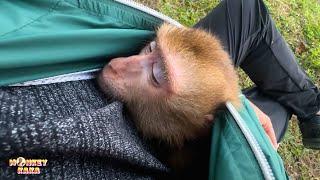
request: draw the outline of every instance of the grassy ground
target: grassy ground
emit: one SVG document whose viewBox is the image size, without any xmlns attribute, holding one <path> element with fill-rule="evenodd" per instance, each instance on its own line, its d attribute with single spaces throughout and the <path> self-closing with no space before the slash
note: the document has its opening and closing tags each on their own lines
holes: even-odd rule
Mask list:
<svg viewBox="0 0 320 180">
<path fill-rule="evenodd" d="M 294 52 L 300 65 L 304 68 L 306 72 L 319 87 L 320 83 L 320 0 L 264 0 L 269 9 L 272 16 L 276 23 L 278 28 L 287 41 Z M 293 117 L 286 135 L 279 148 L 279 152 L 284 160 L 286 168 L 290 176 L 294 179 L 320 179 L 320 151 L 310 150 L 303 148 L 300 134 L 296 118 Z M 219 0 L 139 0 L 143 3 L 158 10 L 163 13 L 177 20 L 186 26 L 190 26 L 194 24 L 217 4 Z M 248 77 L 240 70 L 241 82 L 242 87 L 249 87 L 252 83 Z"/>
</svg>

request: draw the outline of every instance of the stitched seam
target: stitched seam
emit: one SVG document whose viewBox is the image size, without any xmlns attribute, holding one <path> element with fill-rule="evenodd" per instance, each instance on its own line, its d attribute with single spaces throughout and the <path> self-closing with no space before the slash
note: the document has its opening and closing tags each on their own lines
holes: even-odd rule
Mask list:
<svg viewBox="0 0 320 180">
<path fill-rule="evenodd" d="M 119 22 L 119 20 L 118 20 L 114 17 L 109 14 L 105 14 L 98 12 L 93 12 L 86 8 L 77 6 L 72 3 L 67 1 L 68 0 L 64 0 L 64 2 L 72 6 L 72 7 L 80 9 L 86 12 L 91 15 L 102 17 L 104 17 L 106 16 L 115 20 Z M 142 14 L 144 18 L 148 19 L 148 21 L 155 23 L 157 23 L 158 22 L 154 21 L 155 20 L 147 16 L 143 15 L 143 13 L 140 14 Z M 124 23 L 123 21 L 120 23 L 127 25 L 128 25 L 132 27 L 136 27 L 137 26 L 126 21 Z M 90 0 L 93 1 L 97 3 L 102 4 L 104 6 L 110 6 L 106 3 L 94 0 Z M 112 7 L 116 9 L 119 11 L 124 11 L 124 10 L 118 7 L 114 6 Z M 137 16 L 133 13 L 131 13 L 127 11 L 126 13 L 128 13 L 133 16 Z"/>
<path fill-rule="evenodd" d="M 153 18 L 150 17 L 145 15 L 147 13 L 143 12 L 142 12 L 134 8 L 124 5 L 122 5 L 128 9 L 135 9 L 136 11 L 135 13 L 127 12 L 128 13 L 132 15 L 133 16 L 138 16 L 136 15 L 137 13 L 142 15 L 142 16 L 150 21 L 154 22 L 155 23 L 156 23 Z M 96 1 L 94 2 L 100 3 L 106 5 L 108 5 L 106 2 L 94 0 L 90 0 L 92 1 Z M 116 6 L 113 6 L 120 11 L 123 11 L 122 8 L 120 8 Z M 156 17 L 155 19 L 157 19 Z"/>
<path fill-rule="evenodd" d="M 21 26 L 20 27 L 8 32 L 1 35 L 0 37 L 3 37 L 11 33 L 16 32 L 32 24 L 42 18 L 50 14 L 61 2 L 62 1 L 59 1 L 55 4 L 50 8 L 49 8 L 48 12 L 31 21 Z"/>
<path fill-rule="evenodd" d="M 99 17 L 106 17 L 106 16 L 118 22 L 120 22 L 119 20 L 107 14 L 102 14 L 97 12 L 93 12 L 85 8 L 76 6 L 73 4 L 64 0 L 64 2 L 70 5 L 75 8 L 82 10 L 91 15 L 93 15 Z M 126 22 L 121 22 L 122 24 L 127 25 L 131 27 L 135 27 L 134 25 Z"/>
</svg>

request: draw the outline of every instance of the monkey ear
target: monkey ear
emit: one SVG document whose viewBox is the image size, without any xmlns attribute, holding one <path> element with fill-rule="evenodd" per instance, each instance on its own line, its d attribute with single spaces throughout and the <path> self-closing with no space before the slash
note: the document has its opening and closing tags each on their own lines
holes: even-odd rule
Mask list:
<svg viewBox="0 0 320 180">
<path fill-rule="evenodd" d="M 204 118 L 205 122 L 209 125 L 213 123 L 214 119 L 214 116 L 212 114 L 208 114 L 204 116 Z"/>
</svg>

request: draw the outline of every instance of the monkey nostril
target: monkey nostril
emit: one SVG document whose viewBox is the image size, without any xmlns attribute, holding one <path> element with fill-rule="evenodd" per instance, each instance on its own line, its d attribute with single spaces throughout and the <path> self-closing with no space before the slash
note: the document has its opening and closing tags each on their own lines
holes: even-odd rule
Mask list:
<svg viewBox="0 0 320 180">
<path fill-rule="evenodd" d="M 113 63 L 110 62 L 107 66 L 110 71 L 114 73 L 117 73 L 116 68 Z"/>
</svg>

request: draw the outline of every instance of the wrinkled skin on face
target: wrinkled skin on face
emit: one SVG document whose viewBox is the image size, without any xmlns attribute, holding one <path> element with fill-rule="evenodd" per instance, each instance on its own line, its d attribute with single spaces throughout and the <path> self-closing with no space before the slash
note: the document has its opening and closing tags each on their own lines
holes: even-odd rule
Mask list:
<svg viewBox="0 0 320 180">
<path fill-rule="evenodd" d="M 122 57 L 113 59 L 104 67 L 102 72 L 99 78 L 100 85 L 109 93 L 119 99 L 125 102 L 129 102 L 133 100 L 137 97 L 146 97 L 150 98 L 155 97 L 166 96 L 169 89 L 169 85 L 162 70 L 161 58 L 158 51 L 156 49 L 156 45 L 154 41 L 142 49 L 139 55 L 136 55 L 128 57 Z"/>
<path fill-rule="evenodd" d="M 146 137 L 159 139 L 173 146 L 180 147 L 187 140 L 193 139 L 208 131 L 214 112 L 227 101 L 232 101 L 235 105 L 239 104 L 238 96 L 239 90 L 237 83 L 237 77 L 228 55 L 223 49 L 218 40 L 204 31 L 187 28 L 178 28 L 165 24 L 160 27 L 157 33 L 157 38 L 141 50 L 140 54 L 128 57 L 123 57 L 112 59 L 103 69 L 98 79 L 101 88 L 107 93 L 125 103 L 132 116 L 135 123 L 139 131 Z"/>
</svg>

